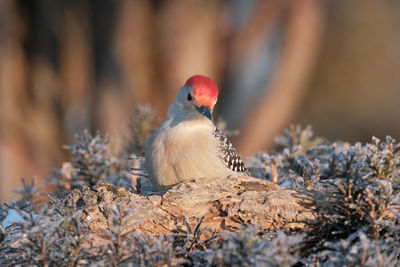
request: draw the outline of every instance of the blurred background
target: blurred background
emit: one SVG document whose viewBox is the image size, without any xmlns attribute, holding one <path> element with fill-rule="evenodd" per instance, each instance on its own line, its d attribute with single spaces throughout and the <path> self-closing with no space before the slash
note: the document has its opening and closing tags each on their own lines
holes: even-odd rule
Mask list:
<svg viewBox="0 0 400 267">
<path fill-rule="evenodd" d="M 32 179 L 36 175 L 40 181 L 49 176 L 49 168 L 58 167 L 68 158 L 61 145 L 74 143 L 74 134 L 82 133 L 85 128 L 93 132 L 100 130 L 109 134 L 115 151 L 120 150 L 129 134 L 129 121 L 134 106 L 148 104 L 154 107 L 161 121 L 177 92 L 188 77 L 194 74 L 202 74 L 212 77 L 220 87 L 220 96 L 215 117 L 220 126 L 229 130 L 239 130 L 240 134 L 230 137 L 242 155 L 250 156 L 262 150 L 272 151 L 274 137 L 291 123 L 311 124 L 317 134 L 332 140 L 369 141 L 372 135 L 382 138 L 389 134 L 398 139 L 400 132 L 400 1 L 380 0 L 248 0 L 200 0 L 138 1 L 130 0 L 0 0 L 0 201 L 7 202 L 16 196 L 10 190 L 20 186 L 20 178 Z"/>
</svg>

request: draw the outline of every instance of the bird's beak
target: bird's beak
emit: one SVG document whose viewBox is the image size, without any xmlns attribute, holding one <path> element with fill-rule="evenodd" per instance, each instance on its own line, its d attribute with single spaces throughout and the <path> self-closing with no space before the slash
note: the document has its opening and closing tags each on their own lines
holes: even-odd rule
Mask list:
<svg viewBox="0 0 400 267">
<path fill-rule="evenodd" d="M 203 115 L 210 119 L 211 121 L 212 119 L 212 115 L 210 107 L 209 107 L 205 105 L 204 105 L 200 107 L 198 107 L 197 105 L 195 106 L 197 111 L 198 112 Z"/>
</svg>

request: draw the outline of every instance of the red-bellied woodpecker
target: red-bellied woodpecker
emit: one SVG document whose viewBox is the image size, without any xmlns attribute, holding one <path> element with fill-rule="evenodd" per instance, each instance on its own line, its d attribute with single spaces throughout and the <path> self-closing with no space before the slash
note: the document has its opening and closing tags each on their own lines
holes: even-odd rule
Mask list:
<svg viewBox="0 0 400 267">
<path fill-rule="evenodd" d="M 146 167 L 150 180 L 157 188 L 170 186 L 189 179 L 205 177 L 225 177 L 233 174 L 240 175 L 245 175 L 247 171 L 240 157 L 226 136 L 216 128 L 212 121 L 212 111 L 218 96 L 218 88 L 212 79 L 199 75 L 195 75 L 188 79 L 185 84 L 178 93 L 175 101 L 169 109 L 168 114 L 166 119 L 149 139 L 146 145 L 145 155 L 146 161 Z"/>
</svg>

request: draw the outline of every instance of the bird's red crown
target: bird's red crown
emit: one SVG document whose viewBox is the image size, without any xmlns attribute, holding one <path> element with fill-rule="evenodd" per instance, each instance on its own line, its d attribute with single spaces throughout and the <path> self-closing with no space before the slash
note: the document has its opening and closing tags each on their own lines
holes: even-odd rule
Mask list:
<svg viewBox="0 0 400 267">
<path fill-rule="evenodd" d="M 185 86 L 189 86 L 192 87 L 193 91 L 193 95 L 196 105 L 200 106 L 204 106 L 205 105 L 211 108 L 212 109 L 216 102 L 218 97 L 218 88 L 214 81 L 210 78 L 200 75 L 195 75 L 191 77 L 186 81 Z"/>
</svg>

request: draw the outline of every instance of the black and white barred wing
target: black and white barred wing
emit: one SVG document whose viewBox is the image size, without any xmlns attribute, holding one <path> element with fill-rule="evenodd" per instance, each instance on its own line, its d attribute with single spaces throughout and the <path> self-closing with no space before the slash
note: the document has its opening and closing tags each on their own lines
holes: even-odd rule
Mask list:
<svg viewBox="0 0 400 267">
<path fill-rule="evenodd" d="M 214 132 L 214 136 L 218 139 L 219 143 L 219 149 L 218 153 L 219 157 L 223 160 L 226 166 L 226 167 L 235 172 L 245 173 L 247 174 L 248 172 L 244 165 L 244 164 L 241 158 L 236 151 L 232 144 L 229 140 L 222 132 L 217 129 Z"/>
</svg>

